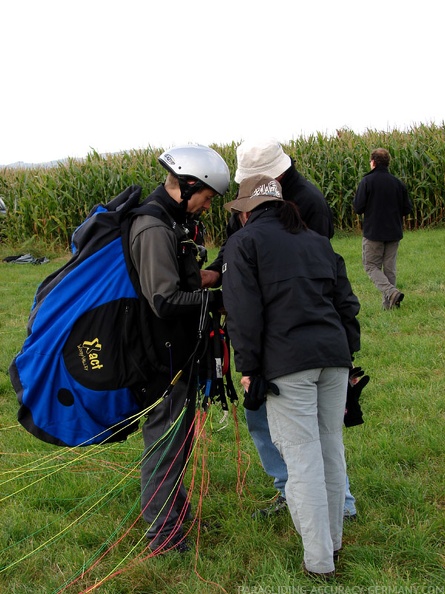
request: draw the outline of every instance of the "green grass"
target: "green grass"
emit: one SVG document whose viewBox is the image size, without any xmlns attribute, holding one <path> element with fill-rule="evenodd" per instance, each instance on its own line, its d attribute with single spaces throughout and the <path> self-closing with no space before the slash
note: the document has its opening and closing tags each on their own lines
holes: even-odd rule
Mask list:
<svg viewBox="0 0 445 594">
<path fill-rule="evenodd" d="M 444 262 L 445 228 L 407 232 L 399 250 L 398 285 L 406 296 L 399 311 L 382 311 L 379 294 L 361 267 L 361 235 L 335 235 L 333 247 L 344 256 L 351 281 L 361 303 L 362 349 L 355 360 L 372 378 L 361 397 L 365 424 L 344 430 L 349 479 L 358 507 L 358 521 L 345 525 L 344 546 L 333 586 L 317 586 L 301 574 L 302 546 L 287 513 L 271 521 L 255 523 L 250 513 L 274 496 L 272 480 L 264 474 L 245 426 L 242 406 L 236 409 L 237 425 L 232 414 L 221 424 L 222 412 L 218 405 L 211 408 L 205 435 L 197 444 L 198 461 L 189 465 L 187 484 L 197 472 L 192 500 L 195 509 L 202 505 L 202 521 L 220 523 L 218 528 L 198 531 L 196 524 L 189 533 L 196 549 L 187 554 L 144 559 L 144 523 L 137 519 L 139 490 L 138 466 L 143 439 L 137 433 L 122 444 L 80 450 L 56 448 L 40 442 L 16 424 L 17 401 L 7 374 L 8 365 L 24 340 L 29 309 L 38 283 L 64 260 L 51 254 L 51 262 L 40 266 L 0 264 L 0 592 L 11 594 L 83 593 L 109 575 L 117 574 L 96 589 L 103 594 L 186 594 L 226 592 L 232 594 L 276 594 L 314 592 L 392 593 L 445 592 L 445 266 Z M 0 244 L 1 258 L 15 252 Z M 62 589 L 79 576 L 78 582 Z"/>
</svg>

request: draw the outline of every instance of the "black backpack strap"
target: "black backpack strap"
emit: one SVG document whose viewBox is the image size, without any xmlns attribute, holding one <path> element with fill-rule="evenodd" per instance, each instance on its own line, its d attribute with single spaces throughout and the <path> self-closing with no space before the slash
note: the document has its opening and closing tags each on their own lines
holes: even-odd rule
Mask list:
<svg viewBox="0 0 445 594">
<path fill-rule="evenodd" d="M 137 207 L 130 211 L 130 221 L 135 216 L 146 215 L 156 217 L 168 226 L 174 231 L 179 242 L 183 241 L 186 237 L 186 233 L 182 228 L 167 212 L 159 203 L 153 200 Z"/>
</svg>

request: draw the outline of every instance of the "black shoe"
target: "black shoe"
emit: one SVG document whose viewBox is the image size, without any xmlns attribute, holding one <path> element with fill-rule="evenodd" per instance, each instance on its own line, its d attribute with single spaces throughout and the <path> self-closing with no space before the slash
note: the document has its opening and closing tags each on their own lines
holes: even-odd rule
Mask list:
<svg viewBox="0 0 445 594">
<path fill-rule="evenodd" d="M 344 521 L 355 521 L 357 518 L 357 514 L 355 513 L 345 512 L 343 517 L 344 519 Z"/>
<path fill-rule="evenodd" d="M 163 547 L 159 549 L 152 549 L 154 553 L 159 554 L 163 554 L 175 552 L 182 554 L 186 553 L 191 550 L 191 547 L 188 540 L 184 537 L 175 543 L 171 541 Z"/>
<path fill-rule="evenodd" d="M 177 543 L 171 550 L 183 554 L 191 550 L 191 547 L 188 540 L 185 537 Z"/>
<path fill-rule="evenodd" d="M 187 552 L 191 550 L 191 547 L 187 538 L 181 533 L 171 538 L 166 537 L 165 539 L 158 544 L 153 544 L 153 539 L 150 543 L 149 547 L 153 554 L 162 554 L 169 553 L 175 551 L 182 554 Z"/>
<path fill-rule="evenodd" d="M 252 519 L 266 518 L 281 513 L 287 509 L 287 503 L 286 498 L 281 495 L 279 495 L 275 501 L 271 505 L 266 508 L 255 511 L 252 515 Z"/>
</svg>

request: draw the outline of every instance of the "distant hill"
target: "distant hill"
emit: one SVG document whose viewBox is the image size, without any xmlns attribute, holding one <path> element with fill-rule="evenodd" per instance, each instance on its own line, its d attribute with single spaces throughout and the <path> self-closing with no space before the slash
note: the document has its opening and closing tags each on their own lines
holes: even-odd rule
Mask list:
<svg viewBox="0 0 445 594">
<path fill-rule="evenodd" d="M 65 162 L 69 159 L 62 159 L 60 160 L 47 162 L 45 163 L 27 163 L 20 161 L 13 163 L 5 165 L 0 165 L 0 168 L 18 168 L 22 169 L 33 168 L 52 168 L 57 166 L 61 163 Z"/>
<path fill-rule="evenodd" d="M 0 169 L 5 168 L 18 168 L 22 169 L 37 168 L 52 168 L 56 167 L 60 164 L 64 164 L 70 160 L 80 161 L 84 161 L 86 157 L 85 158 L 77 157 L 70 158 L 65 158 L 48 162 L 38 163 L 28 163 L 21 161 L 5 165 L 5 164 L 0 165 Z M 115 152 L 113 153 L 100 153 L 100 156 L 103 157 L 111 156 L 121 154 L 121 152 Z"/>
</svg>

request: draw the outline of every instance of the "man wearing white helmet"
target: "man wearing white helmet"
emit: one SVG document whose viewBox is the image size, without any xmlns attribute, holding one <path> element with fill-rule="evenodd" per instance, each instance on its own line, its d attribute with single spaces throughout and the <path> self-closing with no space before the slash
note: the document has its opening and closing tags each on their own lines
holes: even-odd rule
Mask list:
<svg viewBox="0 0 445 594">
<path fill-rule="evenodd" d="M 148 524 L 147 537 L 151 549 L 156 552 L 173 549 L 183 552 L 189 548 L 183 534 L 182 523 L 189 515 L 189 501 L 182 480 L 193 437 L 193 421 L 195 412 L 196 371 L 193 360 L 204 303 L 209 294 L 201 289 L 201 284 L 198 249 L 188 231 L 187 218 L 209 209 L 213 196 L 226 193 L 230 179 L 229 169 L 222 157 L 211 148 L 200 145 L 187 145 L 172 148 L 161 155 L 158 162 L 168 171 L 165 183 L 158 186 L 146 200 L 161 210 L 167 221 L 145 214 L 136 217 L 132 224 L 129 237 L 131 258 L 138 275 L 142 291 L 146 299 L 157 372 L 148 388 L 150 402 L 155 402 L 172 382 L 172 390 L 149 414 L 142 428 L 145 448 L 141 469 L 141 501 L 143 517 Z M 175 381 L 180 370 L 183 374 Z M 185 415 L 180 418 L 185 407 Z"/>
</svg>

